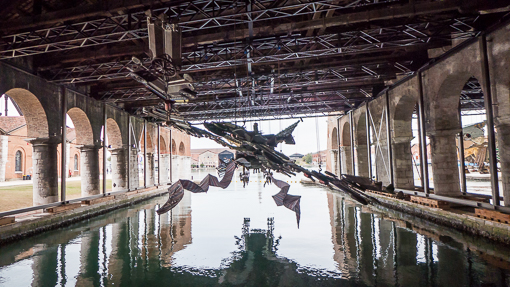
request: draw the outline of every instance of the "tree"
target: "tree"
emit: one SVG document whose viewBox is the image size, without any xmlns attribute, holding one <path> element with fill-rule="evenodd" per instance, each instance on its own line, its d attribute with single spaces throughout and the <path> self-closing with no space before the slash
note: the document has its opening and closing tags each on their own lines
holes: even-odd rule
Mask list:
<svg viewBox="0 0 510 287">
<path fill-rule="evenodd" d="M 200 166 L 202 168 L 204 168 L 204 163 L 201 163 Z"/>
<path fill-rule="evenodd" d="M 309 153 L 307 154 L 303 157 L 303 161 L 307 163 L 307 164 L 311 164 L 312 162 L 312 155 L 313 154 Z"/>
</svg>

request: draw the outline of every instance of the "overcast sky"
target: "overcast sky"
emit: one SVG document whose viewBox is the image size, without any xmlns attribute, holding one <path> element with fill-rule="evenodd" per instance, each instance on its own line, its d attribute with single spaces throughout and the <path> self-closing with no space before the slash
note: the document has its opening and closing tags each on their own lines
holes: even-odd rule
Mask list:
<svg viewBox="0 0 510 287">
<path fill-rule="evenodd" d="M 303 118 L 303 122 L 300 121 L 293 134 L 296 144 L 292 145 L 282 144 L 281 146 L 284 154 L 289 155 L 296 153 L 306 154 L 320 150 L 325 150 L 327 146 L 327 117 L 319 117 L 316 124 L 316 118 Z M 288 119 L 284 120 L 269 120 L 259 122 L 259 129 L 264 134 L 275 134 L 299 120 L 293 119 Z M 191 149 L 204 148 L 221 148 L 222 146 L 209 139 L 191 137 Z M 247 122 L 246 126 L 248 130 L 253 130 L 253 122 Z M 319 132 L 319 149 L 317 146 L 316 127 L 317 125 Z M 242 122 L 238 122 L 238 125 L 242 125 Z M 204 128 L 201 124 L 198 128 Z M 277 149 L 280 150 L 280 145 Z"/>
</svg>

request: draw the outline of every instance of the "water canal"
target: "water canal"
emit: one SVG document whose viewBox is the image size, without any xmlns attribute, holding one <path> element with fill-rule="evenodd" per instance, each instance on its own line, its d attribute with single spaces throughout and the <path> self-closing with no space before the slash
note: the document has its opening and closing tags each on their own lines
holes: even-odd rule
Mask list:
<svg viewBox="0 0 510 287">
<path fill-rule="evenodd" d="M 0 286 L 254 286 L 507 286 L 510 282 L 510 248 L 423 221 L 395 211 L 358 205 L 336 193 L 317 186 L 306 186 L 296 182 L 299 178 L 293 178 L 289 193 L 301 196 L 301 222 L 298 230 L 295 214 L 284 207 L 276 207 L 271 196 L 279 191 L 274 185 L 264 188 L 259 175 L 252 175 L 252 182 L 245 188 L 237 181 L 224 191 L 214 187 L 206 194 L 186 194 L 184 199 L 173 211 L 158 217 L 154 209 L 167 200 L 164 196 L 64 228 L 48 232 L 0 247 Z M 201 179 L 204 174 L 194 174 Z"/>
</svg>

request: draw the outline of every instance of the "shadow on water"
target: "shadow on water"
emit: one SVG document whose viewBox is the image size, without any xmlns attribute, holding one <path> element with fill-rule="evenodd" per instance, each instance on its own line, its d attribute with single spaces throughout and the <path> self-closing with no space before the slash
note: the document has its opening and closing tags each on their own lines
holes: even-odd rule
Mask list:
<svg viewBox="0 0 510 287">
<path fill-rule="evenodd" d="M 291 183 L 291 191 L 302 196 L 302 223 L 300 229 L 296 227 L 294 214 L 290 211 L 275 207 L 270 196 L 278 189 L 264 189 L 257 175 L 252 175 L 252 181 L 245 190 L 237 181 L 224 191 L 211 190 L 208 194 L 186 194 L 182 202 L 169 213 L 158 216 L 155 211 L 167 198 L 162 197 L 64 228 L 47 232 L 0 248 L 0 286 L 160 286 L 413 286 L 507 286 L 510 282 L 510 249 L 481 238 L 477 238 L 396 212 L 379 207 L 360 206 L 340 195 L 315 186 L 304 186 L 298 183 Z"/>
</svg>

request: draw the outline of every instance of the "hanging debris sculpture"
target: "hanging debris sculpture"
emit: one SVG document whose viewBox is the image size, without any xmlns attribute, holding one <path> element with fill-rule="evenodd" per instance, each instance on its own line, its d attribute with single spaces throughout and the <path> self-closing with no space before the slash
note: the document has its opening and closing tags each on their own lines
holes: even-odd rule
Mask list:
<svg viewBox="0 0 510 287">
<path fill-rule="evenodd" d="M 317 179 L 319 183 L 347 194 L 356 201 L 364 205 L 378 202 L 376 199 L 364 193 L 366 189 L 381 191 L 382 184 L 367 178 L 343 175 L 340 178 L 333 174 L 328 172 L 323 173 L 306 169 L 296 164 L 285 155 L 275 150 L 279 143 L 295 144 L 292 133 L 300 121 L 298 121 L 275 135 L 263 135 L 258 131 L 258 127 L 254 125 L 254 131 L 248 131 L 243 127 L 230 123 L 218 122 L 204 123 L 205 130 L 193 126 L 189 123 L 184 121 L 170 121 L 166 123 L 192 136 L 209 138 L 225 147 L 236 150 L 235 160 L 230 162 L 225 169 L 223 177 L 220 182 L 215 176 L 208 174 L 199 185 L 188 180 L 179 180 L 169 188 L 169 200 L 158 210 L 159 214 L 165 213 L 177 205 L 182 198 L 185 189 L 195 193 L 208 191 L 209 186 L 216 186 L 224 189 L 229 186 L 237 166 L 242 166 L 244 171 L 239 174 L 244 188 L 249 178 L 249 170 L 261 170 L 266 176 L 265 183 L 273 183 L 280 188 L 280 192 L 272 197 L 278 206 L 282 205 L 296 213 L 298 228 L 300 219 L 300 196 L 290 195 L 288 192 L 290 185 L 283 181 L 275 179 L 271 171 L 290 176 L 300 172 L 313 181 Z"/>
</svg>

